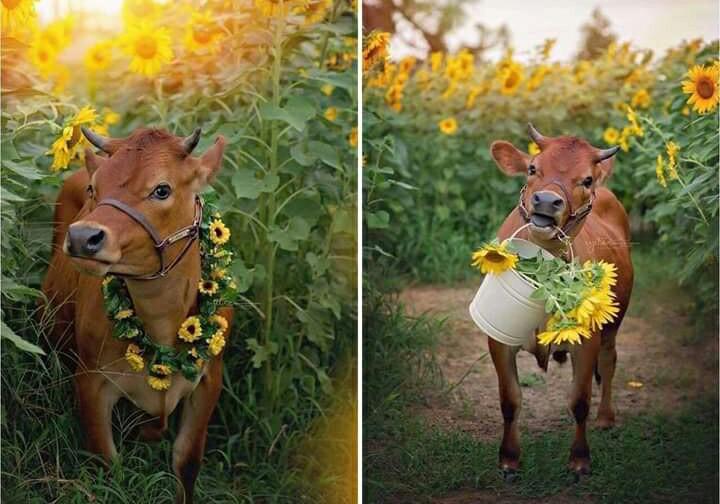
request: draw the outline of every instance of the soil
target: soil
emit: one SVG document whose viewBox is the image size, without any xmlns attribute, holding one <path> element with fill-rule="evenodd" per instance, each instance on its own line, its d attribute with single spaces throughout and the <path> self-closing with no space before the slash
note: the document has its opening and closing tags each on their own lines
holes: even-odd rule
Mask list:
<svg viewBox="0 0 720 504">
<path fill-rule="evenodd" d="M 717 392 L 718 338 L 701 338 L 699 343 L 687 343 L 689 323 L 677 303 L 653 301 L 653 305 L 635 311 L 632 306 L 617 335 L 618 359 L 613 387 L 613 394 L 617 425 L 621 425 L 628 417 L 653 412 L 673 412 L 690 399 Z M 477 327 L 469 316 L 468 307 L 479 284 L 458 286 L 422 286 L 408 288 L 399 295 L 408 315 L 431 314 L 445 319 L 444 332 L 439 335 L 436 358 L 450 391 L 429 396 L 418 412 L 431 424 L 443 429 L 466 432 L 481 440 L 499 441 L 502 433 L 502 419 L 499 406 L 497 380 L 492 362 L 488 353 L 487 338 Z M 550 359 L 547 374 L 538 366 L 534 356 L 521 350 L 517 355 L 518 369 L 523 395 L 520 426 L 522 432 L 531 433 L 572 427 L 573 421 L 567 409 L 567 399 L 572 377 L 570 358 L 563 365 Z M 506 502 L 498 495 L 480 495 L 473 491 L 445 497 L 437 502 L 448 503 L 483 502 Z M 599 400 L 599 388 L 594 383 L 591 416 L 594 420 Z M 639 299 L 634 299 L 633 303 L 644 303 Z M 634 312 L 641 312 L 643 317 L 636 316 Z"/>
</svg>

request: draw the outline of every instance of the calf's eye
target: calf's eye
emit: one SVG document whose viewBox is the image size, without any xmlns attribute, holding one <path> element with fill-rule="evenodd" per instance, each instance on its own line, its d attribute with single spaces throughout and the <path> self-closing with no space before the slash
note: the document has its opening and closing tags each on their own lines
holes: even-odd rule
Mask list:
<svg viewBox="0 0 720 504">
<path fill-rule="evenodd" d="M 528 170 L 528 175 L 535 175 L 536 173 L 536 167 L 533 165 L 529 165 Z"/>
<path fill-rule="evenodd" d="M 593 178 L 591 176 L 587 177 L 586 177 L 581 184 L 587 188 L 591 187 L 591 186 L 593 182 Z"/>
<path fill-rule="evenodd" d="M 171 187 L 167 184 L 161 184 L 154 188 L 150 196 L 155 199 L 164 200 L 168 198 L 172 192 Z"/>
</svg>

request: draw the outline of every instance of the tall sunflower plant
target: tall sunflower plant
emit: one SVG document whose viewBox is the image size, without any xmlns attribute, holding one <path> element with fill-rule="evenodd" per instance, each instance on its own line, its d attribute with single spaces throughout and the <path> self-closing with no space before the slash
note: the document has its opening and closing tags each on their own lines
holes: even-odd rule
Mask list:
<svg viewBox="0 0 720 504">
<path fill-rule="evenodd" d="M 543 345 L 567 343 L 578 344 L 591 337 L 592 333 L 615 319 L 619 310 L 613 289 L 617 280 L 616 265 L 603 261 L 586 261 L 582 264 L 574 260 L 567 262 L 559 258 L 546 258 L 539 252 L 535 257 L 524 257 L 520 255 L 511 242 L 494 240 L 483 245 L 472 255 L 472 265 L 484 274 L 499 275 L 511 269 L 536 288 L 529 298 L 544 302 L 544 310 L 549 316 L 544 328 L 537 336 L 538 342 Z"/>
</svg>

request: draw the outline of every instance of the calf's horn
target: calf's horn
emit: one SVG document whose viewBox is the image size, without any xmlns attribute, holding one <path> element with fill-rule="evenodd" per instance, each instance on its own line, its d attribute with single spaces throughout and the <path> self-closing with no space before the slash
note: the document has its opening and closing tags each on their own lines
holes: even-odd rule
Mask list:
<svg viewBox="0 0 720 504">
<path fill-rule="evenodd" d="M 530 137 L 538 146 L 542 150 L 546 146 L 549 139 L 544 136 L 538 131 L 535 128 L 532 123 L 528 123 L 528 133 Z"/>
<path fill-rule="evenodd" d="M 597 150 L 595 159 L 595 163 L 601 162 L 613 156 L 617 153 L 620 148 L 619 146 L 615 146 L 607 149 Z"/>
<path fill-rule="evenodd" d="M 201 128 L 197 127 L 190 136 L 186 137 L 183 141 L 183 148 L 188 155 L 192 153 L 199 141 L 201 133 Z"/>
<path fill-rule="evenodd" d="M 110 139 L 102 136 L 94 132 L 85 126 L 81 126 L 81 130 L 86 139 L 93 145 L 97 148 L 109 154 L 112 154 L 112 151 L 109 147 L 110 143 Z"/>
</svg>

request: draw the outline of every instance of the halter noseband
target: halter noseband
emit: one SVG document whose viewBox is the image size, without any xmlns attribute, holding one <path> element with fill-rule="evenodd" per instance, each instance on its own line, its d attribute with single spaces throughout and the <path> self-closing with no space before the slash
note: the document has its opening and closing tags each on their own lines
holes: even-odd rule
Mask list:
<svg viewBox="0 0 720 504">
<path fill-rule="evenodd" d="M 130 278 L 134 280 L 151 280 L 164 277 L 176 266 L 189 250 L 194 241 L 198 239 L 203 210 L 203 202 L 200 196 L 195 195 L 195 210 L 193 222 L 188 226 L 184 227 L 162 239 L 153 225 L 146 219 L 144 215 L 128 205 L 116 199 L 106 198 L 97 203 L 96 208 L 100 206 L 110 206 L 120 211 L 141 225 L 154 242 L 154 247 L 160 262 L 160 268 L 156 273 L 144 275 L 132 275 L 112 273 L 115 275 Z M 169 264 L 165 264 L 163 252 L 166 248 L 183 239 L 188 239 L 181 251 Z"/>
<path fill-rule="evenodd" d="M 593 203 L 595 198 L 595 190 L 591 192 L 590 200 L 584 205 L 573 212 L 571 200 L 568 193 L 559 181 L 553 179 L 542 187 L 541 190 L 550 185 L 555 185 L 560 188 L 564 195 L 568 204 L 569 214 L 567 221 L 561 229 L 560 227 L 561 234 L 568 236 L 583 220 L 591 212 Z M 530 222 L 530 213 L 527 209 L 524 203 L 524 198 L 527 188 L 527 184 L 522 187 L 519 198 L 518 208 L 521 216 L 526 223 Z"/>
</svg>

